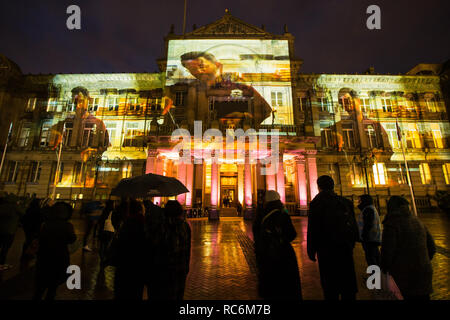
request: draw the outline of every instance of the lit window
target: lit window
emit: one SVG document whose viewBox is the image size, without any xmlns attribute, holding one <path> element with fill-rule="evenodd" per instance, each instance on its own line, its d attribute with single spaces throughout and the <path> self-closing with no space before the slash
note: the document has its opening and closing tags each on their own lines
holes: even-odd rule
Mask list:
<svg viewBox="0 0 450 320">
<path fill-rule="evenodd" d="M 450 184 L 450 163 L 446 163 L 442 165 L 442 167 L 443 171 L 446 184 Z"/>
<path fill-rule="evenodd" d="M 430 169 L 428 163 L 423 163 L 419 165 L 421 178 L 423 184 L 430 184 L 432 181 Z"/>
<path fill-rule="evenodd" d="M 437 123 L 433 123 L 429 126 L 431 126 L 431 129 L 435 148 L 444 148 L 443 143 L 442 134 L 440 129 L 440 125 Z"/>
<path fill-rule="evenodd" d="M 95 98 L 89 99 L 88 111 L 93 112 L 98 111 L 98 109 L 100 98 L 96 97 L 98 98 Z"/>
<path fill-rule="evenodd" d="M 346 148 L 354 148 L 355 146 L 354 133 L 353 128 L 353 124 L 349 123 L 344 123 L 342 126 L 343 134 L 344 144 Z"/>
<path fill-rule="evenodd" d="M 390 98 L 386 97 L 381 97 L 381 105 L 384 113 L 385 112 L 392 112 L 392 103 Z"/>
<path fill-rule="evenodd" d="M 372 108 L 371 107 L 370 98 L 361 98 L 360 101 L 361 110 L 364 112 L 368 112 L 371 111 Z"/>
<path fill-rule="evenodd" d="M 49 98 L 47 106 L 47 112 L 53 112 L 57 111 L 57 102 L 56 98 Z"/>
<path fill-rule="evenodd" d="M 186 92 L 182 91 L 177 91 L 176 93 L 175 102 L 175 106 L 184 106 L 185 104 L 185 98 Z"/>
<path fill-rule="evenodd" d="M 18 146 L 21 147 L 26 147 L 28 144 L 30 140 L 31 132 L 31 126 L 30 128 L 28 124 L 21 129 L 21 130 L 18 142 Z"/>
<path fill-rule="evenodd" d="M 116 97 L 111 97 L 109 98 L 108 99 L 108 111 L 118 111 L 119 107 L 118 98 Z"/>
<path fill-rule="evenodd" d="M 283 93 L 281 92 L 271 92 L 271 99 L 272 107 L 282 106 L 283 104 Z"/>
<path fill-rule="evenodd" d="M 386 133 L 387 133 L 391 147 L 395 149 L 398 148 L 400 148 L 400 142 L 398 138 L 396 124 L 389 123 L 384 125 Z"/>
<path fill-rule="evenodd" d="M 434 97 L 430 97 L 432 98 L 426 98 L 425 100 L 427 108 L 429 112 L 437 112 L 437 105 L 436 101 Z"/>
<path fill-rule="evenodd" d="M 320 106 L 320 111 L 325 112 L 333 113 L 331 112 L 333 112 L 331 104 L 329 102 L 328 98 L 318 98 L 318 102 Z"/>
<path fill-rule="evenodd" d="M 334 139 L 334 134 L 332 128 L 321 128 L 321 139 L 322 147 L 331 148 L 329 147 L 334 147 L 336 144 L 335 137 Z"/>
<path fill-rule="evenodd" d="M 339 100 L 339 104 L 340 104 L 342 109 L 348 112 L 352 111 L 353 109 L 353 107 L 352 102 L 350 97 L 346 96 L 342 96 Z"/>
<path fill-rule="evenodd" d="M 373 148 L 377 148 L 378 146 L 377 138 L 375 130 L 373 125 L 367 125 L 365 129 L 367 139 L 368 143 L 368 147 L 372 149 Z"/>
<path fill-rule="evenodd" d="M 408 123 L 408 128 L 406 137 L 407 147 L 408 148 L 421 148 L 422 146 L 420 137 L 419 132 L 418 132 L 416 123 Z"/>
<path fill-rule="evenodd" d="M 350 166 L 351 172 L 351 181 L 352 185 L 363 185 L 364 181 L 363 182 L 363 177 L 361 169 L 361 167 L 355 163 L 352 163 L 351 168 Z"/>
<path fill-rule="evenodd" d="M 37 98 L 29 98 L 27 104 L 26 111 L 33 111 L 35 109 Z"/>
<path fill-rule="evenodd" d="M 380 185 L 385 185 L 387 182 L 387 177 L 385 165 L 384 163 L 376 163 L 374 164 L 373 165 L 373 170 L 374 180 L 375 184 Z"/>
</svg>

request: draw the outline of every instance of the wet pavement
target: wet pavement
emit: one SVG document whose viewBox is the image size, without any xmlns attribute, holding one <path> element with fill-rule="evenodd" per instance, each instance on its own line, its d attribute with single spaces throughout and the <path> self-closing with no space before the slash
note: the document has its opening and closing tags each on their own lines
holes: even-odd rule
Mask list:
<svg viewBox="0 0 450 320">
<path fill-rule="evenodd" d="M 253 238 L 251 230 L 251 223 L 239 218 L 223 217 L 219 222 L 211 222 L 204 218 L 188 220 L 192 230 L 192 246 L 190 270 L 187 280 L 185 298 L 190 300 L 231 299 L 243 300 L 250 299 L 259 299 L 257 292 L 256 265 L 253 249 Z M 71 300 L 107 300 L 113 298 L 113 289 L 114 267 L 107 267 L 104 271 L 100 271 L 97 251 L 83 253 L 80 247 L 71 257 L 71 263 L 80 266 L 82 274 L 81 290 L 68 290 L 64 284 L 58 290 L 56 299 Z M 421 219 L 429 229 L 436 241 L 437 253 L 432 262 L 434 270 L 432 300 L 450 300 L 450 218 L 444 215 L 434 213 L 421 215 Z M 23 232 L 19 229 L 9 254 L 7 262 L 15 266 L 2 274 L 3 280 L 0 284 L 0 299 L 31 299 L 33 293 L 34 271 L 33 267 L 21 272 L 18 267 L 23 239 Z M 307 300 L 323 300 L 317 263 L 312 262 L 307 258 L 306 243 L 307 217 L 292 217 L 298 235 L 293 244 L 299 265 L 303 297 Z M 376 300 L 383 299 L 375 291 L 366 289 L 364 278 L 366 265 L 362 248 L 359 242 L 354 249 L 355 263 L 359 288 L 357 298 L 363 300 Z M 79 240 L 83 235 L 83 221 L 75 218 L 73 222 Z"/>
</svg>

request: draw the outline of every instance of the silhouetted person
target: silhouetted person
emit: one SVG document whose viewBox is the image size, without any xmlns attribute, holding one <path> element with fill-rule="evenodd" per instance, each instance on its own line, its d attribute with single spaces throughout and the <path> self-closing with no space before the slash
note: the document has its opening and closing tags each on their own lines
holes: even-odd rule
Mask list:
<svg viewBox="0 0 450 320">
<path fill-rule="evenodd" d="M 349 200 L 337 195 L 334 191 L 334 180 L 330 177 L 325 175 L 320 177 L 317 181 L 319 192 L 310 203 L 308 218 L 307 250 L 310 260 L 315 261 L 317 256 L 319 267 L 321 283 L 324 294 L 325 300 L 338 300 L 340 295 L 343 300 L 354 300 L 356 296 L 357 287 L 353 256 L 353 251 L 355 243 L 359 239 L 358 230 L 356 223 L 354 214 L 353 203 Z"/>
<path fill-rule="evenodd" d="M 179 300 L 183 300 L 186 280 L 189 270 L 191 243 L 191 231 L 189 226 L 185 219 L 183 209 L 179 202 L 175 200 L 169 200 L 166 204 L 164 210 L 165 218 L 164 227 L 158 232 L 162 232 L 158 249 L 155 253 L 154 267 L 152 271 L 154 276 L 153 281 L 149 286 L 149 299 Z"/>
<path fill-rule="evenodd" d="M 257 261 L 259 286 L 258 287 L 260 296 L 265 299 L 302 299 L 300 276 L 295 252 L 291 244 L 297 235 L 288 213 L 281 201 L 278 192 L 270 190 L 265 193 L 265 201 L 263 214 L 256 218 L 253 228 L 254 235 L 255 251 Z"/>
<path fill-rule="evenodd" d="M 105 265 L 106 253 L 110 246 L 114 237 L 115 229 L 112 223 L 112 216 L 114 209 L 114 200 L 108 200 L 98 222 L 99 242 L 100 244 L 99 249 L 99 253 L 102 269 Z"/>
<path fill-rule="evenodd" d="M 37 240 L 39 236 L 40 229 L 44 219 L 41 208 L 41 199 L 33 198 L 30 203 L 24 215 L 21 219 L 21 221 L 25 236 L 25 241 L 23 245 L 21 260 L 21 265 L 24 269 L 30 260 L 34 258 L 35 251 L 37 247 Z"/>
<path fill-rule="evenodd" d="M 18 203 L 18 199 L 14 194 L 10 194 L 3 197 L 0 202 L 0 270 L 8 269 L 12 267 L 11 265 L 7 265 L 6 262 L 7 255 L 12 244 L 19 224 L 19 222 L 24 213 L 24 211 Z"/>
<path fill-rule="evenodd" d="M 120 230 L 115 244 L 114 245 L 115 255 L 114 259 L 116 268 L 114 283 L 114 295 L 115 299 L 142 300 L 144 285 L 144 267 L 145 241 L 144 219 L 145 209 L 141 201 L 131 200 L 128 205 L 129 209 L 128 214 Z"/>
<path fill-rule="evenodd" d="M 359 197 L 359 202 L 358 207 L 361 211 L 361 213 L 358 217 L 358 222 L 360 238 L 368 266 L 375 265 L 379 266 L 380 262 L 380 254 L 379 247 L 381 244 L 381 224 L 378 212 L 374 205 L 372 197 L 370 195 L 364 194 Z"/>
<path fill-rule="evenodd" d="M 392 196 L 387 203 L 387 214 L 383 222 L 384 227 L 382 236 L 381 257 L 381 268 L 383 272 L 388 273 L 392 276 L 405 300 L 429 300 L 432 292 L 432 276 L 433 272 L 431 262 L 436 250 L 434 241 L 427 229 L 417 217 L 411 213 L 408 201 L 404 198 L 399 196 Z"/>
<path fill-rule="evenodd" d="M 85 234 L 83 238 L 83 251 L 87 251 L 91 252 L 92 250 L 88 244 L 91 234 L 94 240 L 97 233 L 98 227 L 98 222 L 102 213 L 103 209 L 102 205 L 100 201 L 93 201 L 86 204 L 84 212 L 86 216 L 85 217 L 86 225 Z"/>
<path fill-rule="evenodd" d="M 55 299 L 57 287 L 66 281 L 68 276 L 67 272 L 67 268 L 70 264 L 70 255 L 68 249 L 68 245 L 73 243 L 76 239 L 73 226 L 68 220 L 71 218 L 73 209 L 70 205 L 64 202 L 57 202 L 51 207 L 46 220 L 42 226 L 39 238 L 39 247 L 37 255 L 36 268 L 36 286 L 34 299 L 41 300 L 47 289 L 46 300 L 51 300 Z"/>
</svg>

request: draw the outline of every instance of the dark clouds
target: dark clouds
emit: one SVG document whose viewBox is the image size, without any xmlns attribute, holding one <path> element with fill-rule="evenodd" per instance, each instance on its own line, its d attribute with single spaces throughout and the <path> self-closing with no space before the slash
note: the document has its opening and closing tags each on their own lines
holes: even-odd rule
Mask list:
<svg viewBox="0 0 450 320">
<path fill-rule="evenodd" d="M 258 27 L 264 24 L 269 32 L 282 33 L 284 23 L 288 25 L 289 31 L 296 37 L 295 46 L 296 55 L 304 60 L 303 72 L 355 73 L 364 71 L 371 65 L 380 73 L 394 73 L 405 72 L 419 62 L 441 63 L 450 57 L 450 0 L 409 1 L 405 0 L 327 0 L 279 0 L 275 1 L 209 0 L 188 0 L 187 32 L 191 30 L 194 23 L 198 26 L 213 22 L 222 16 L 226 7 L 235 16 Z M 110 0 L 55 0 L 47 1 L 16 0 L 0 2 L 0 52 L 16 62 L 25 73 L 85 73 L 108 72 L 152 72 L 157 70 L 156 59 L 163 56 L 164 45 L 163 38 L 168 33 L 171 23 L 175 24 L 175 33 L 181 33 L 183 17 L 183 0 L 165 0 L 161 1 L 131 0 L 126 1 Z M 79 5 L 82 12 L 82 31 L 69 31 L 66 27 L 66 8 L 73 3 Z M 382 13 L 382 29 L 374 31 L 366 29 L 366 8 L 372 4 L 380 5 Z"/>
</svg>

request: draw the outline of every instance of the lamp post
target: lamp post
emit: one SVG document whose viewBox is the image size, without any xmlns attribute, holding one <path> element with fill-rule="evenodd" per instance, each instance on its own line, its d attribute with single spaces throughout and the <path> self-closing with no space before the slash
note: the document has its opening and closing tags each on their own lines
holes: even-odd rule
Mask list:
<svg viewBox="0 0 450 320">
<path fill-rule="evenodd" d="M 367 194 L 370 195 L 369 180 L 368 178 L 367 167 L 373 164 L 375 156 L 374 156 L 372 152 L 366 152 L 368 153 L 360 154 L 360 156 L 362 165 L 364 170 L 366 185 Z"/>
</svg>

